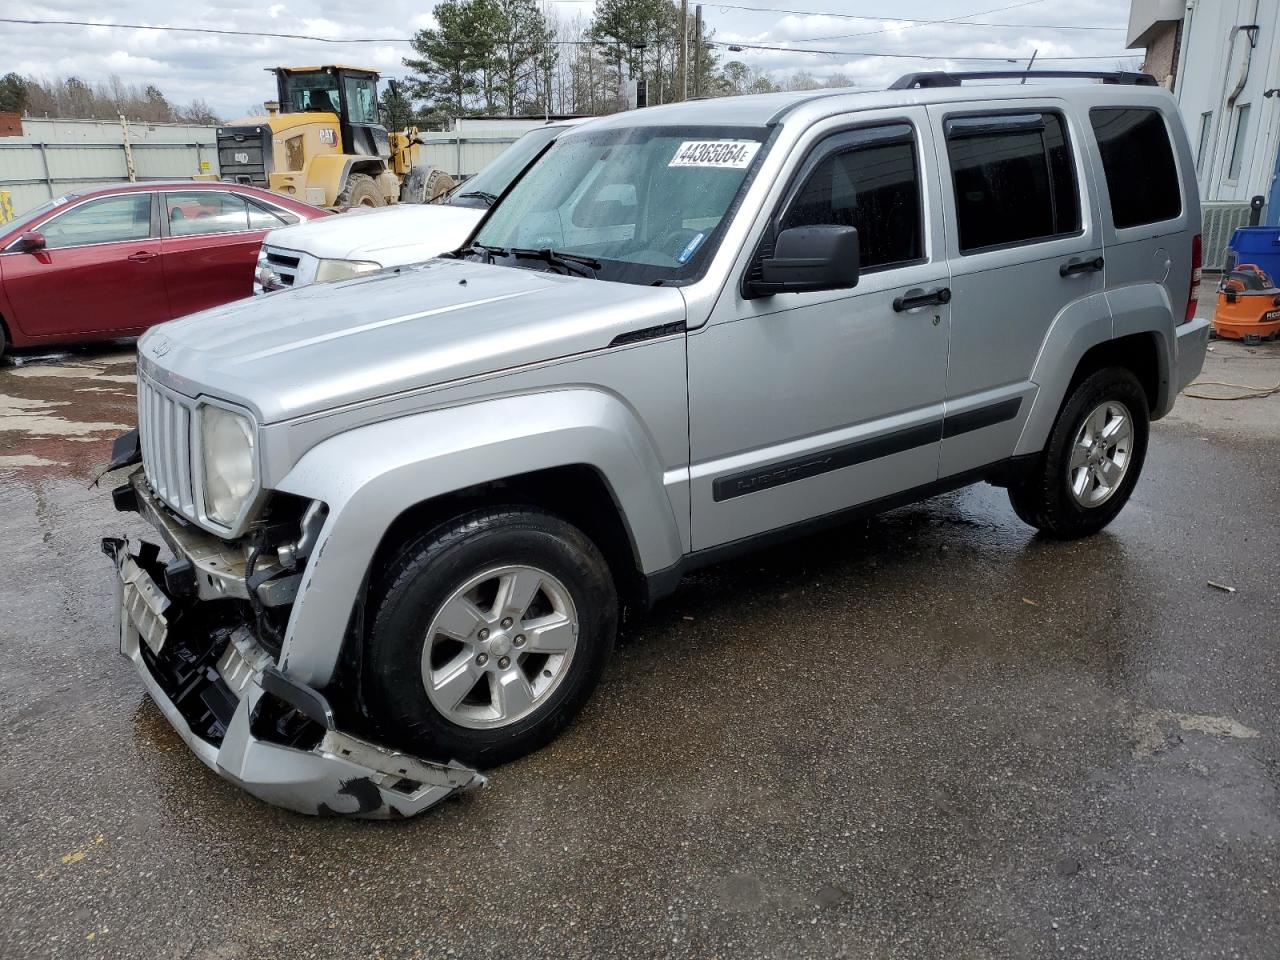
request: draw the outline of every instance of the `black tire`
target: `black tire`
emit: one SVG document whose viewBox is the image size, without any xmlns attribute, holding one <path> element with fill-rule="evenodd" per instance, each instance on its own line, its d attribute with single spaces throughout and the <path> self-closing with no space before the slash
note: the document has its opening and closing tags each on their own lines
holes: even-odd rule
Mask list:
<svg viewBox="0 0 1280 960">
<path fill-rule="evenodd" d="M 1018 517 L 1047 536 L 1066 540 L 1092 535 L 1106 527 L 1119 513 L 1129 498 L 1140 476 L 1148 444 L 1150 415 L 1146 393 L 1133 373 L 1119 366 L 1100 370 L 1083 379 L 1072 391 L 1064 402 L 1044 450 L 1026 476 L 1009 487 L 1010 501 Z M 1071 492 L 1069 465 L 1072 447 L 1087 417 L 1101 405 L 1109 401 L 1121 402 L 1131 414 L 1133 434 L 1128 465 L 1121 481 L 1107 499 L 1096 506 L 1084 506 Z"/>
<path fill-rule="evenodd" d="M 364 174 L 354 173 L 348 175 L 346 183 L 336 200 L 335 206 L 344 209 L 362 206 L 369 207 L 380 207 L 385 205 L 385 200 L 372 177 Z"/>
<path fill-rule="evenodd" d="M 455 183 L 451 177 L 437 166 L 418 166 L 412 168 L 402 183 L 400 195 L 400 203 L 429 203 L 442 196 L 454 187 Z"/>
<path fill-rule="evenodd" d="M 0 360 L 4 357 L 9 346 L 7 331 L 3 322 L 4 321 L 0 321 Z"/>
<path fill-rule="evenodd" d="M 408 542 L 377 578 L 371 590 L 371 627 L 364 646 L 363 698 L 383 737 L 424 757 L 486 768 L 510 761 L 545 745 L 570 723 L 584 705 L 599 679 L 615 642 L 618 618 L 618 598 L 607 563 L 596 546 L 579 530 L 553 514 L 525 506 L 502 506 L 471 512 L 440 525 Z M 567 591 L 577 611 L 578 633 L 573 653 L 558 684 L 531 713 L 504 726 L 479 729 L 456 723 L 435 707 L 427 693 L 422 666 L 428 630 L 437 612 L 459 587 L 490 569 L 509 564 L 530 565 L 553 575 Z"/>
</svg>

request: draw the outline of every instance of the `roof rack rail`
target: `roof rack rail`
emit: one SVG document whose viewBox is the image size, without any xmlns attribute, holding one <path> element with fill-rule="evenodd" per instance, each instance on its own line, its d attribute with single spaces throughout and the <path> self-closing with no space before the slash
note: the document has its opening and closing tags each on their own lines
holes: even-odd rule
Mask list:
<svg viewBox="0 0 1280 960">
<path fill-rule="evenodd" d="M 1113 84 L 1147 86 L 1158 86 L 1157 80 L 1148 73 L 1125 71 L 1033 70 L 1000 70 L 996 71 L 932 72 L 917 72 L 904 75 L 889 86 L 890 90 L 917 89 L 960 86 L 963 80 L 984 79 L 1066 78 L 1099 80 L 1106 84 Z"/>
</svg>

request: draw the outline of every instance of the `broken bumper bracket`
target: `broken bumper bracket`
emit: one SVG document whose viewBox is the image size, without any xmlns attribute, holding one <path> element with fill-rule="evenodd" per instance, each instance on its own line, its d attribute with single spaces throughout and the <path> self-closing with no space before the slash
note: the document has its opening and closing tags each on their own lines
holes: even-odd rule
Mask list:
<svg viewBox="0 0 1280 960">
<path fill-rule="evenodd" d="M 121 653 L 131 661 L 156 704 L 188 746 L 211 769 L 264 801 L 305 814 L 384 818 L 411 817 L 453 794 L 483 786 L 486 778 L 470 768 L 416 758 L 337 729 L 333 710 L 322 693 L 279 672 L 245 625 L 208 635 L 203 618 L 186 614 L 201 602 L 168 597 L 159 585 L 164 578 L 155 545 L 141 543 L 135 552 L 126 539 L 105 538 L 101 548 L 115 562 Z M 311 732 L 290 742 L 276 742 L 263 718 L 283 711 L 295 710 L 311 723 Z"/>
</svg>

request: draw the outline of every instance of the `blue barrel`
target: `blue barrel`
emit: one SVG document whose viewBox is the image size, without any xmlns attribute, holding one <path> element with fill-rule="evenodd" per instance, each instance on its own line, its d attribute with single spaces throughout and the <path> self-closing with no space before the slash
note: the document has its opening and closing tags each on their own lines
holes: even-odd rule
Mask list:
<svg viewBox="0 0 1280 960">
<path fill-rule="evenodd" d="M 1233 269 L 1237 264 L 1248 263 L 1256 264 L 1271 276 L 1274 282 L 1280 283 L 1280 226 L 1237 227 L 1228 246 L 1227 269 Z"/>
</svg>

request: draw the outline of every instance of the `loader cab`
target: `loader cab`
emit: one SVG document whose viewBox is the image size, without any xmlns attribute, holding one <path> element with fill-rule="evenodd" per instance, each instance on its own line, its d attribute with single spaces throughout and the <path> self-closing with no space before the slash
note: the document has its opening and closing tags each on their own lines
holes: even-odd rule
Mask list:
<svg viewBox="0 0 1280 960">
<path fill-rule="evenodd" d="M 291 68 L 276 68 L 280 111 L 285 114 L 325 113 L 335 115 L 341 142 L 341 152 L 346 155 L 390 158 L 391 150 L 387 129 L 379 122 L 377 91 L 378 73 L 371 70 L 334 65 L 317 67 Z"/>
</svg>

